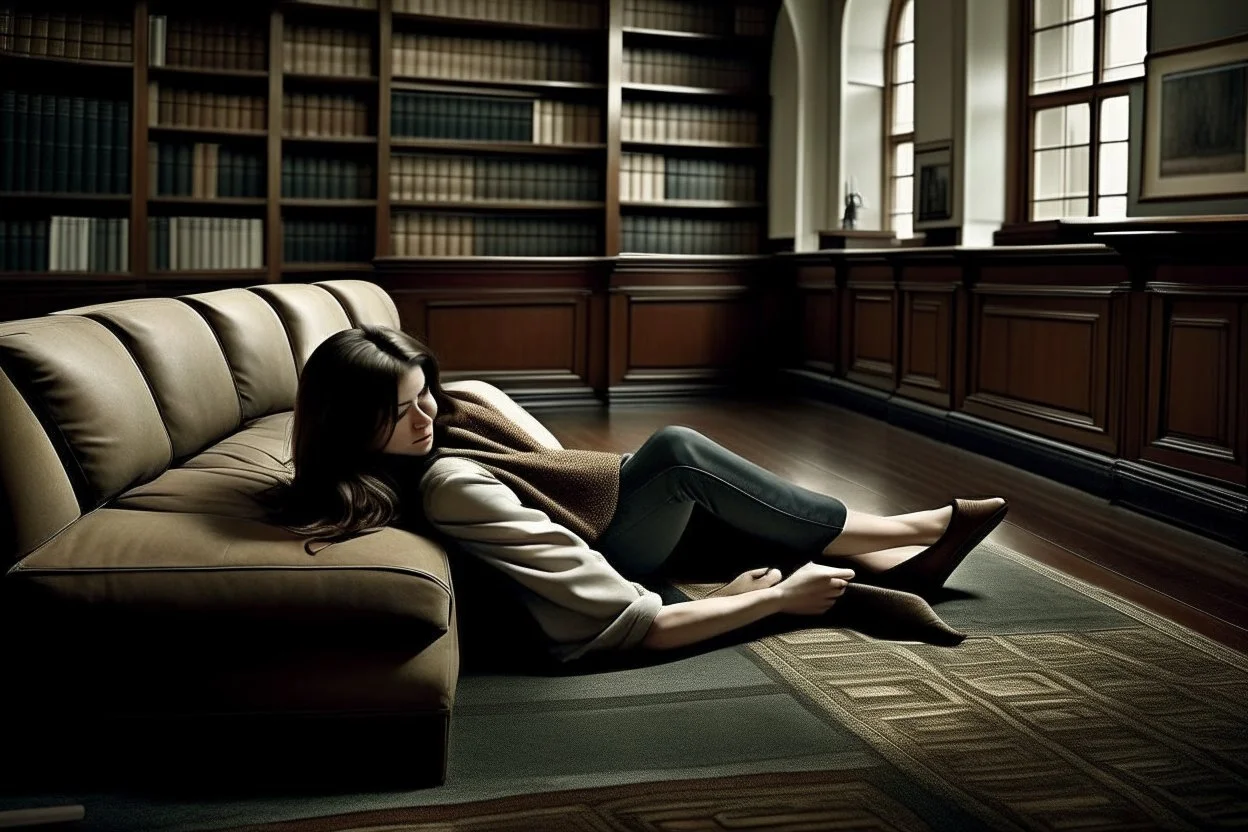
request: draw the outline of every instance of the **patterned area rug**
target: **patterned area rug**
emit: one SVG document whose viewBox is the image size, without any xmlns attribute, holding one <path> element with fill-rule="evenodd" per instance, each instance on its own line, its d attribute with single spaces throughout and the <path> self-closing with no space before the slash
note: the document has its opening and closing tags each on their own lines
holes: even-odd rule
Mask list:
<svg viewBox="0 0 1248 832">
<path fill-rule="evenodd" d="M 681 830 L 964 829 L 971 818 L 985 828 L 1111 830 L 1241 828 L 1248 824 L 1248 661 L 1244 656 L 1103 591 L 991 543 L 983 544 L 990 554 L 1056 582 L 1123 615 L 1123 622 L 1113 627 L 974 635 L 956 649 L 876 640 L 848 630 L 806 629 L 770 636 L 749 644 L 750 655 L 771 675 L 787 684 L 826 720 L 848 727 L 923 791 L 947 802 L 949 814 L 942 818 L 903 804 L 904 790 L 879 788 L 867 768 L 655 782 L 519 796 L 481 802 L 364 812 L 245 828 L 265 832 L 292 830 Z M 680 590 L 697 599 L 719 584 L 680 584 Z"/>
</svg>

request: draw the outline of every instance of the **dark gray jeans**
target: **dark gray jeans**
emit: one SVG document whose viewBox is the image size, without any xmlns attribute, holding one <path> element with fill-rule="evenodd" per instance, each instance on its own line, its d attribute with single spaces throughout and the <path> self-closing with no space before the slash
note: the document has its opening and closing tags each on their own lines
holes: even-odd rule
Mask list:
<svg viewBox="0 0 1248 832">
<path fill-rule="evenodd" d="M 619 501 L 611 522 L 594 546 L 621 574 L 635 580 L 659 569 L 680 540 L 696 503 L 732 527 L 787 548 L 811 561 L 843 529 L 848 509 L 840 500 L 798 486 L 728 450 L 691 428 L 670 425 L 655 432 L 636 452 L 622 459 Z"/>
</svg>

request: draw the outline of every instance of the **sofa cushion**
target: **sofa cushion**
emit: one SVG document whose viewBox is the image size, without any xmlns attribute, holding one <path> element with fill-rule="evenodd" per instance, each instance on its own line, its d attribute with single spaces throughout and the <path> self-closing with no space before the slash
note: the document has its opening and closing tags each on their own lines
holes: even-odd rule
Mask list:
<svg viewBox="0 0 1248 832">
<path fill-rule="evenodd" d="M 183 296 L 179 299 L 196 310 L 208 322 L 221 346 L 233 378 L 241 408 L 241 421 L 246 422 L 257 417 L 294 408 L 297 378 L 293 355 L 285 327 L 271 306 L 255 294 L 243 288 L 237 288 Z"/>
<path fill-rule="evenodd" d="M 293 413 L 287 411 L 261 418 L 153 480 L 131 489 L 116 498 L 108 507 L 133 510 L 199 513 L 262 520 L 265 514 L 256 497 L 267 488 L 289 479 L 294 471 L 288 464 Z"/>
<path fill-rule="evenodd" d="M 168 298 L 119 301 L 70 310 L 58 314 L 76 314 L 99 321 L 115 333 L 138 363 L 154 395 L 170 437 L 174 459 L 181 459 L 232 432 L 239 426 L 241 417 L 238 396 L 231 373 L 216 337 L 204 319 L 185 303 Z"/>
<path fill-rule="evenodd" d="M 369 282 L 357 280 L 335 280 L 319 282 L 315 284 L 332 294 L 339 302 L 350 318 L 353 326 L 381 325 L 401 330 L 399 314 L 393 300 L 381 287 Z"/>
<path fill-rule="evenodd" d="M 300 372 L 312 352 L 326 339 L 335 333 L 352 327 L 352 323 L 340 303 L 328 291 L 315 285 L 297 284 L 272 284 L 253 287 L 249 290 L 257 293 L 273 306 L 285 326 L 295 358 L 296 368 Z"/>
<path fill-rule="evenodd" d="M 165 470 L 171 461 L 171 443 L 152 393 L 133 357 L 119 340 L 100 323 L 81 317 L 56 315 L 0 324 L 0 365 L 31 402 L 68 453 L 65 457 L 81 506 L 94 508 L 132 485 L 153 478 Z"/>
<path fill-rule="evenodd" d="M 71 484 L 56 450 L 36 416 L 7 376 L 0 372 L 0 510 L 0 563 L 7 565 L 43 543 L 79 517 L 79 505 Z"/>
<path fill-rule="evenodd" d="M 103 508 L 86 515 L 20 561 L 7 575 L 8 589 L 32 616 L 27 625 L 36 629 L 71 622 L 86 622 L 105 633 L 115 622 L 156 621 L 166 637 L 172 632 L 191 640 L 211 637 L 215 629 L 258 634 L 299 630 L 315 636 L 317 626 L 355 632 L 361 628 L 394 643 L 427 643 L 430 635 L 444 633 L 450 624 L 451 590 L 448 564 L 442 548 L 422 537 L 392 527 L 323 548 L 314 557 L 304 552 L 303 539 L 275 526 L 253 520 L 207 514 L 143 511 Z"/>
</svg>

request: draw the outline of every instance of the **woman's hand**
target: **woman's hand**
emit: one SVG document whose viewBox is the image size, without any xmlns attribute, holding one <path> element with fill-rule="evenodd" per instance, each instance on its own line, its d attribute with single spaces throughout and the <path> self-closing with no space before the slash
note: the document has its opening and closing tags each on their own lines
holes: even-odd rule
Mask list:
<svg viewBox="0 0 1248 832">
<path fill-rule="evenodd" d="M 810 562 L 799 568 L 773 588 L 780 596 L 781 612 L 799 615 L 819 615 L 828 611 L 845 591 L 849 583 L 855 576 L 854 571 Z"/>
</svg>

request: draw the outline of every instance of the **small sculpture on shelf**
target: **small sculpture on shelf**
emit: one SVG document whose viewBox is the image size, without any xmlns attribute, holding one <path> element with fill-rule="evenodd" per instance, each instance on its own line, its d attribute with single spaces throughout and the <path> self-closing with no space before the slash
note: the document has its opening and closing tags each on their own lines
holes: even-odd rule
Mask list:
<svg viewBox="0 0 1248 832">
<path fill-rule="evenodd" d="M 856 190 L 852 177 L 846 184 L 844 200 L 844 211 L 841 222 L 842 229 L 856 229 L 857 215 L 857 210 L 865 204 L 861 195 Z"/>
</svg>

